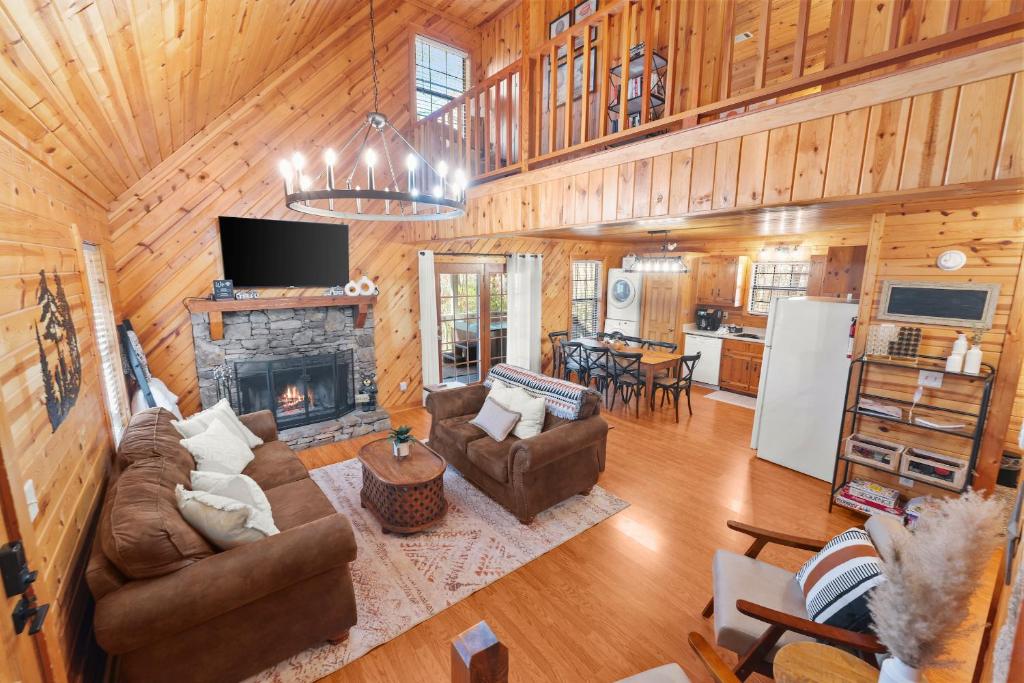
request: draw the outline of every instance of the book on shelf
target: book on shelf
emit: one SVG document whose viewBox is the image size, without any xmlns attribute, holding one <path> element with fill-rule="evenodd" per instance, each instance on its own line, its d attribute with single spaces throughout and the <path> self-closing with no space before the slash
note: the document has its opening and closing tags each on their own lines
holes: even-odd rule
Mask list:
<svg viewBox="0 0 1024 683">
<path fill-rule="evenodd" d="M 904 512 L 903 508 L 897 505 L 888 507 L 870 504 L 858 501 L 849 491 L 849 483 L 834 496 L 834 501 L 837 505 L 869 515 L 887 515 L 902 522 L 904 519 Z"/>
<path fill-rule="evenodd" d="M 854 495 L 866 501 L 871 501 L 886 507 L 895 507 L 899 501 L 900 493 L 898 490 L 867 480 L 861 479 L 856 479 L 849 482 L 844 488 Z"/>
<path fill-rule="evenodd" d="M 858 402 L 858 410 L 864 413 L 875 414 L 896 419 L 902 419 L 902 409 L 898 406 L 887 404 L 868 398 L 862 397 Z"/>
</svg>

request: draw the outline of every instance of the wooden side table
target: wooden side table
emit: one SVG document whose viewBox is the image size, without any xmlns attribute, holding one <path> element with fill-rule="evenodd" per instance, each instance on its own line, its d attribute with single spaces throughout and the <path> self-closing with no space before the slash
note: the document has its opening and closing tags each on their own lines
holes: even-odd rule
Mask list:
<svg viewBox="0 0 1024 683">
<path fill-rule="evenodd" d="M 778 683 L 878 683 L 879 670 L 864 661 L 849 653 L 834 647 L 818 643 L 808 642 L 799 642 L 787 645 L 780 649 L 773 661 L 774 680 Z"/>
<path fill-rule="evenodd" d="M 408 456 L 399 460 L 393 454 L 391 442 L 385 438 L 365 444 L 357 454 L 362 466 L 361 504 L 378 518 L 384 532 L 408 534 L 424 530 L 440 522 L 446 513 L 447 502 L 444 496 L 443 479 L 446 463 L 442 457 L 419 442 L 412 442 Z"/>
</svg>

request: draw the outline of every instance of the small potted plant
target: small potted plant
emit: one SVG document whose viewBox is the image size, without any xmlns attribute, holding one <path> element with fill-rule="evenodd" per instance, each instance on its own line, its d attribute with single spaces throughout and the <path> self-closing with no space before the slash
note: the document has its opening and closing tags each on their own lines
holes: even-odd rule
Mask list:
<svg viewBox="0 0 1024 683">
<path fill-rule="evenodd" d="M 406 425 L 402 425 L 391 430 L 389 437 L 392 443 L 394 456 L 399 459 L 407 457 L 409 454 L 410 446 L 413 440 L 412 432 L 412 428 Z"/>
</svg>

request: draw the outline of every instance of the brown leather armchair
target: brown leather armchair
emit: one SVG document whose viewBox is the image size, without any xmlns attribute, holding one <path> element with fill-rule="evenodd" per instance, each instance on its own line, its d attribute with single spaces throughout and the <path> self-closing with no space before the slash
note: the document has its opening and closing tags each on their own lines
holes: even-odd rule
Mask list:
<svg viewBox="0 0 1024 683">
<path fill-rule="evenodd" d="M 589 493 L 604 468 L 608 425 L 600 416 L 601 395 L 591 391 L 586 394 L 579 418 L 570 420 L 547 414 L 543 431 L 538 435 L 524 440 L 511 435 L 501 442 L 496 442 L 470 422 L 480 410 L 488 394 L 488 387 L 479 384 L 431 393 L 425 406 L 432 417 L 429 445 L 457 469 L 463 476 L 512 513 L 523 523 L 529 523 L 540 512 L 574 495 Z"/>
</svg>

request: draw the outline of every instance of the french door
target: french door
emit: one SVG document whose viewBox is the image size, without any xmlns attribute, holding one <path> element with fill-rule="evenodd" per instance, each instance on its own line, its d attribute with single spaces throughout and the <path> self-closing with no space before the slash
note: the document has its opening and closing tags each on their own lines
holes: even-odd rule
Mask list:
<svg viewBox="0 0 1024 683">
<path fill-rule="evenodd" d="M 460 263 L 443 263 L 436 263 L 438 304 L 440 363 L 442 381 L 476 382 L 482 379 L 493 365 L 504 362 L 506 358 L 508 297 L 505 264 L 498 262 Z"/>
</svg>

